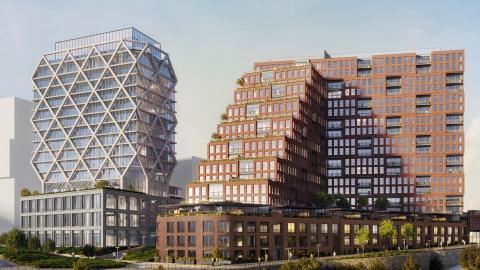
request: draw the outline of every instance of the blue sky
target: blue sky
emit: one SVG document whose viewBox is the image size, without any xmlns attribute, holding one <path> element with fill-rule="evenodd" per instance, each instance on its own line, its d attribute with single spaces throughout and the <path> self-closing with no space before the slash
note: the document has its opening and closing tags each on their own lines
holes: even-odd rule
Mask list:
<svg viewBox="0 0 480 270">
<path fill-rule="evenodd" d="M 131 26 L 135 27 L 159 41 L 171 57 L 179 80 L 177 87 L 178 135 L 177 153 L 180 158 L 193 155 L 205 156 L 206 149 L 205 145 L 227 103 L 231 102 L 235 81 L 242 73 L 251 69 L 254 61 L 281 58 L 320 56 L 324 48 L 332 54 L 347 54 L 370 53 L 410 49 L 457 49 L 462 48 L 466 50 L 465 78 L 466 98 L 465 128 L 466 132 L 466 205 L 470 208 L 480 208 L 480 198 L 473 198 L 473 192 L 480 189 L 480 167 L 477 162 L 480 158 L 480 92 L 475 89 L 480 76 L 480 1 L 281 1 L 120 1 L 87 1 L 0 1 L 0 50 L 1 54 L 0 69 L 0 97 L 15 96 L 27 99 L 32 97 L 30 77 L 41 54 L 52 50 L 55 41 Z"/>
</svg>

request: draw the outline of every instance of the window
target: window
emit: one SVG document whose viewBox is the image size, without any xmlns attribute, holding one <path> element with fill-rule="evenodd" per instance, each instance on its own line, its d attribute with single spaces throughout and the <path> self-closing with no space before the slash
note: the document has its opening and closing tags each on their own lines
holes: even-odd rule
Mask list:
<svg viewBox="0 0 480 270">
<path fill-rule="evenodd" d="M 247 116 L 255 116 L 259 115 L 260 111 L 260 107 L 259 104 L 249 104 L 251 105 L 247 105 Z"/>
<path fill-rule="evenodd" d="M 106 199 L 106 208 L 111 209 L 116 209 L 116 200 L 115 195 L 111 194 L 107 194 Z"/>
<path fill-rule="evenodd" d="M 196 232 L 196 222 L 194 221 L 189 221 L 188 224 L 188 232 Z"/>
<path fill-rule="evenodd" d="M 273 232 L 276 233 L 281 233 L 281 225 L 279 222 L 278 224 L 274 224 L 273 227 Z"/>
<path fill-rule="evenodd" d="M 230 228 L 230 223 L 227 221 L 220 221 L 218 224 L 218 229 L 220 233 L 228 233 Z"/>
<path fill-rule="evenodd" d="M 345 234 L 349 234 L 350 232 L 350 224 L 344 224 L 344 232 Z"/>
<path fill-rule="evenodd" d="M 288 233 L 295 233 L 295 223 L 288 223 L 287 226 Z"/>
<path fill-rule="evenodd" d="M 213 232 L 213 221 L 203 221 L 203 232 Z"/>
<path fill-rule="evenodd" d="M 274 98 L 281 97 L 285 95 L 285 85 L 281 84 L 275 84 L 277 85 L 272 85 L 272 98 Z"/>
</svg>

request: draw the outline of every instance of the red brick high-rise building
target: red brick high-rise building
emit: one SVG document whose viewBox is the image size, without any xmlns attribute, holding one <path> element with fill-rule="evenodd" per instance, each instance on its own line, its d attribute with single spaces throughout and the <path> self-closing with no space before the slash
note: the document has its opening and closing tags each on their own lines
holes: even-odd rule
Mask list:
<svg viewBox="0 0 480 270">
<path fill-rule="evenodd" d="M 324 100 L 326 81 L 315 68 L 307 61 L 275 66 L 275 69 L 245 73 L 238 81 L 238 87 L 234 92 L 234 102 L 228 106 L 208 146 L 208 159 L 199 163 L 197 175 L 200 177 L 186 186 L 187 202 L 192 203 L 204 201 L 225 201 L 278 205 L 303 204 L 308 203 L 311 193 L 327 189 L 324 176 L 326 152 L 322 145 L 325 141 L 324 116 L 325 107 L 321 104 Z"/>
<path fill-rule="evenodd" d="M 464 95 L 463 86 L 464 50 L 432 51 L 427 54 L 407 53 L 373 55 L 367 58 L 349 57 L 330 57 L 326 52 L 324 58 L 301 61 L 272 61 L 255 63 L 253 72 L 242 75 L 241 84 L 235 91 L 235 102 L 229 106 L 208 146 L 208 158 L 198 166 L 199 179 L 187 185 L 187 203 L 223 200 L 276 205 L 303 204 L 308 203 L 313 192 L 324 191 L 333 194 L 345 194 L 352 206 L 357 207 L 361 197 L 367 198 L 367 208 L 372 208 L 378 198 L 385 197 L 390 201 L 390 210 L 458 213 L 463 211 L 464 178 L 463 169 L 464 136 L 463 129 Z"/>
</svg>

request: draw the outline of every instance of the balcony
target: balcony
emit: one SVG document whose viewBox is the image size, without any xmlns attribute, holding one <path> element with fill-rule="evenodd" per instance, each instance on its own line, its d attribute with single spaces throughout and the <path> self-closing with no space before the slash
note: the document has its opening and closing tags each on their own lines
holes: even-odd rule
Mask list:
<svg viewBox="0 0 480 270">
<path fill-rule="evenodd" d="M 431 67 L 429 66 L 423 66 L 421 67 L 417 67 L 416 70 L 417 74 L 419 74 L 430 73 L 431 71 Z"/>
<path fill-rule="evenodd" d="M 416 65 L 419 66 L 425 65 L 429 65 L 431 64 L 431 60 L 430 56 L 417 56 L 416 61 Z"/>
<path fill-rule="evenodd" d="M 464 90 L 463 85 L 461 84 L 453 84 L 451 85 L 447 85 L 446 87 L 446 91 L 449 92 L 460 92 Z"/>
<path fill-rule="evenodd" d="M 357 64 L 357 69 L 371 69 L 372 67 L 372 60 L 370 60 L 358 59 Z"/>
<path fill-rule="evenodd" d="M 400 77 L 390 77 L 392 78 L 387 78 L 386 81 L 386 87 L 400 87 L 402 83 Z"/>
<path fill-rule="evenodd" d="M 371 99 L 359 99 L 357 103 L 357 108 L 360 109 L 367 109 L 372 108 L 372 103 Z"/>
<path fill-rule="evenodd" d="M 419 154 L 424 154 L 431 153 L 431 147 L 429 146 L 417 146 L 416 149 L 416 153 Z"/>
<path fill-rule="evenodd" d="M 459 166 L 457 165 L 463 166 L 463 156 L 461 155 L 450 155 L 452 156 L 447 156 L 446 161 L 447 166 Z"/>
<path fill-rule="evenodd" d="M 360 71 L 359 69 L 357 73 L 358 77 L 368 77 L 372 75 L 372 73 L 371 69 L 361 69 Z"/>
<path fill-rule="evenodd" d="M 462 84 L 464 80 L 463 74 L 447 74 L 446 81 L 447 84 Z"/>
<path fill-rule="evenodd" d="M 463 124 L 463 115 L 447 115 L 446 117 L 446 121 L 447 125 L 459 125 Z"/>
<path fill-rule="evenodd" d="M 345 83 L 342 81 L 330 81 L 328 82 L 327 83 L 327 90 L 340 90 L 345 88 Z"/>
<path fill-rule="evenodd" d="M 417 96 L 416 99 L 416 105 L 419 106 L 430 106 L 431 104 L 431 97 L 429 96 Z"/>
<path fill-rule="evenodd" d="M 430 146 L 431 144 L 431 137 L 429 136 L 420 136 L 416 137 L 416 145 L 419 146 Z"/>
<path fill-rule="evenodd" d="M 393 95 L 400 95 L 402 92 L 402 88 L 398 86 L 394 87 L 391 87 L 386 89 L 386 94 L 390 96 Z"/>
<path fill-rule="evenodd" d="M 386 120 L 386 126 L 389 127 L 400 127 L 402 126 L 402 122 L 401 117 L 388 117 Z"/>
<path fill-rule="evenodd" d="M 359 147 L 370 147 L 372 146 L 372 142 L 371 139 L 367 139 L 369 140 L 357 140 L 356 146 Z"/>
<path fill-rule="evenodd" d="M 459 196 L 447 196 L 446 199 L 446 205 L 449 206 L 463 206 L 463 197 Z"/>
<path fill-rule="evenodd" d="M 343 128 L 343 123 L 340 121 L 329 121 L 327 124 L 327 129 L 339 129 Z"/>
<path fill-rule="evenodd" d="M 387 158 L 386 161 L 386 166 L 391 167 L 397 167 L 401 166 L 401 158 Z"/>
<path fill-rule="evenodd" d="M 459 174 L 463 173 L 463 166 L 458 166 L 458 165 L 456 166 L 447 166 L 447 168 L 446 169 L 448 174 Z"/>
<path fill-rule="evenodd" d="M 463 125 L 448 125 L 447 123 L 446 130 L 448 132 L 453 133 L 462 132 L 463 130 Z"/>
</svg>

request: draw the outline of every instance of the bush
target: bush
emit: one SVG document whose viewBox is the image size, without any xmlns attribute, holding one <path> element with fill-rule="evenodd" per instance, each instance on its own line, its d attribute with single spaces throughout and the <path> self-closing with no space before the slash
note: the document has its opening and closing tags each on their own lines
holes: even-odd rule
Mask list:
<svg viewBox="0 0 480 270">
<path fill-rule="evenodd" d="M 403 265 L 402 269 L 405 270 L 421 270 L 420 266 L 417 263 L 413 258 L 414 257 L 408 256 Z"/>
<path fill-rule="evenodd" d="M 431 270 L 443 270 L 444 268 L 444 267 L 439 257 L 440 256 L 435 255 L 431 257 L 429 268 Z"/>
<path fill-rule="evenodd" d="M 90 268 L 86 261 L 87 260 L 81 259 L 76 260 L 73 264 L 73 270 L 89 270 Z"/>
<path fill-rule="evenodd" d="M 281 270 L 317 270 L 321 269 L 321 263 L 314 258 L 305 259 L 307 258 L 303 258 L 299 260 L 294 262 L 286 262 L 288 263 L 282 265 L 280 269 Z"/>
<path fill-rule="evenodd" d="M 26 265 L 41 268 L 70 268 L 74 267 L 74 263 L 77 261 L 73 258 L 56 255 L 42 251 L 35 251 L 23 249 L 5 249 L 3 252 L 3 257 L 8 260 L 13 262 L 19 265 Z M 90 259 L 84 260 L 89 268 L 117 268 L 125 266 L 127 264 L 124 262 L 114 261 L 110 260 L 100 259 Z"/>
<path fill-rule="evenodd" d="M 22 188 L 20 191 L 20 195 L 23 197 L 30 196 L 31 194 L 30 190 L 27 188 Z"/>
<path fill-rule="evenodd" d="M 476 269 L 480 269 L 480 247 L 472 246 L 465 248 L 461 252 L 459 260 L 461 266 L 466 269 L 471 270 Z"/>
<path fill-rule="evenodd" d="M 96 251 L 94 246 L 90 245 L 85 245 L 83 248 L 82 252 L 84 256 L 90 257 L 95 256 L 95 251 Z"/>
<path fill-rule="evenodd" d="M 44 244 L 43 246 L 43 250 L 50 253 L 55 251 L 55 242 L 51 239 L 47 239 Z"/>
<path fill-rule="evenodd" d="M 41 248 L 41 244 L 39 238 L 35 236 L 33 236 L 29 238 L 27 244 L 28 249 L 33 250 L 39 250 Z"/>
<path fill-rule="evenodd" d="M 146 247 L 133 251 L 129 252 L 125 255 L 123 256 L 123 260 L 139 261 L 146 262 L 153 262 L 156 255 L 156 248 L 154 247 Z"/>
</svg>

